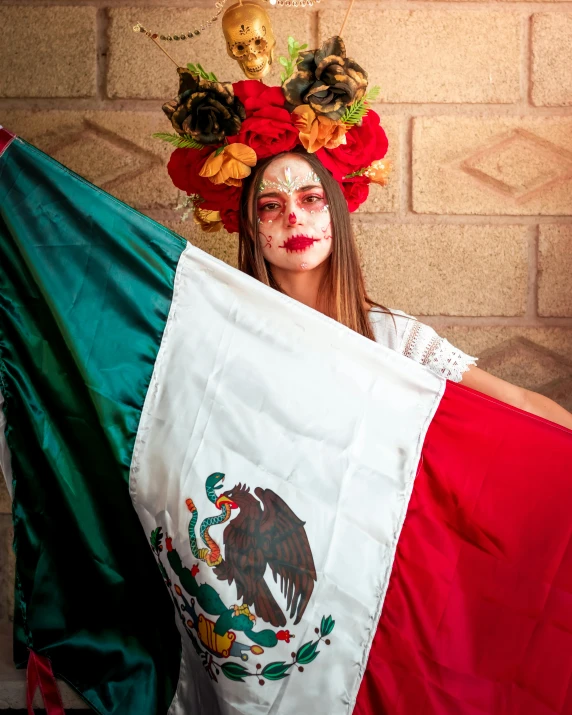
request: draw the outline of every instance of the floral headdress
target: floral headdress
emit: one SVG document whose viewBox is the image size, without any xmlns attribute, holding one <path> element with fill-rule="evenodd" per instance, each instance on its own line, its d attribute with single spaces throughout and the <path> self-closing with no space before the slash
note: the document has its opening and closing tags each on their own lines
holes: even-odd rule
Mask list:
<svg viewBox="0 0 572 715">
<path fill-rule="evenodd" d="M 268 86 L 257 80 L 244 80 L 233 83 L 219 82 L 213 74 L 205 72 L 199 64 L 179 69 L 179 95 L 162 107 L 177 134 L 157 134 L 176 146 L 168 164 L 168 171 L 174 185 L 190 197 L 196 221 L 207 231 L 215 231 L 223 227 L 230 232 L 237 232 L 242 183 L 259 160 L 302 146 L 310 153 L 314 153 L 340 184 L 350 211 L 354 211 L 367 199 L 370 182 L 386 185 L 390 166 L 383 160 L 389 145 L 378 115 L 370 109 L 369 102 L 377 97 L 378 88 L 367 91 L 367 74 L 354 60 L 347 58 L 343 39 L 334 36 L 316 50 L 308 51 L 289 37 L 289 58 L 279 58 L 285 69 L 281 86 Z"/>
</svg>

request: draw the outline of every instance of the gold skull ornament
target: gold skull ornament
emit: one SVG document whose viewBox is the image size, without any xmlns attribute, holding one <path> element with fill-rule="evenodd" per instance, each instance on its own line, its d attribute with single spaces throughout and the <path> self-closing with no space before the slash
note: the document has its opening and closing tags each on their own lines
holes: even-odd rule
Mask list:
<svg viewBox="0 0 572 715">
<path fill-rule="evenodd" d="M 244 73 L 250 79 L 261 79 L 269 72 L 273 57 L 276 42 L 268 15 L 263 8 L 250 1 L 233 5 L 223 14 L 222 25 L 229 56 L 238 62 Z"/>
</svg>

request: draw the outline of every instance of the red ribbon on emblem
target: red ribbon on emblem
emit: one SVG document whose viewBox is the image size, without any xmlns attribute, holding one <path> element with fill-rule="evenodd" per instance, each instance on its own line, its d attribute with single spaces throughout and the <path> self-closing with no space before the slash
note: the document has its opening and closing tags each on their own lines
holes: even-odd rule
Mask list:
<svg viewBox="0 0 572 715">
<path fill-rule="evenodd" d="M 28 715 L 34 715 L 33 704 L 34 695 L 39 687 L 43 699 L 46 715 L 65 715 L 64 707 L 55 677 L 53 673 L 50 661 L 47 657 L 41 656 L 30 650 L 27 668 L 27 707 Z"/>
</svg>

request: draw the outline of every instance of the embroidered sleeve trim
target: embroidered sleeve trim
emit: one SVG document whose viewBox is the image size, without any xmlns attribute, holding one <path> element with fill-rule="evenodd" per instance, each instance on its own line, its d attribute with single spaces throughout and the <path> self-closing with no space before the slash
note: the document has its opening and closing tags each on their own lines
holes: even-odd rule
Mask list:
<svg viewBox="0 0 572 715">
<path fill-rule="evenodd" d="M 471 365 L 476 365 L 478 359 L 468 355 L 451 345 L 445 338 L 441 338 L 432 328 L 417 321 L 411 320 L 404 333 L 402 354 L 427 367 L 440 376 L 455 382 L 461 382 L 463 373 L 467 371 Z"/>
</svg>

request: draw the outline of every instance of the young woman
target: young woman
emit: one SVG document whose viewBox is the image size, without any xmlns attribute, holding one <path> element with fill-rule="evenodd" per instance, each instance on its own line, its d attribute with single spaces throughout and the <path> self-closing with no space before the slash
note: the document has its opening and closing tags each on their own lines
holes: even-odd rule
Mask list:
<svg viewBox="0 0 572 715">
<path fill-rule="evenodd" d="M 476 360 L 457 349 L 428 326 L 401 312 L 386 309 L 372 301 L 366 292 L 346 201 L 338 184 L 314 155 L 298 148 L 260 161 L 244 183 L 240 211 L 239 238 L 239 268 L 264 283 L 335 319 L 361 334 L 413 359 L 439 374 L 504 402 L 572 429 L 572 414 L 544 396 L 511 384 L 476 367 Z"/>
</svg>

